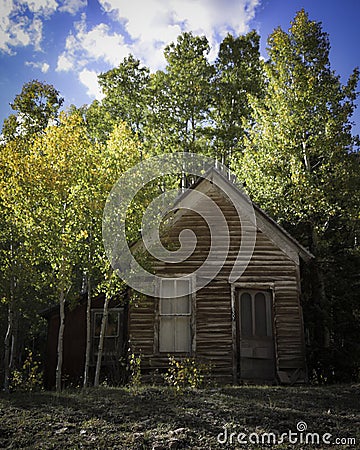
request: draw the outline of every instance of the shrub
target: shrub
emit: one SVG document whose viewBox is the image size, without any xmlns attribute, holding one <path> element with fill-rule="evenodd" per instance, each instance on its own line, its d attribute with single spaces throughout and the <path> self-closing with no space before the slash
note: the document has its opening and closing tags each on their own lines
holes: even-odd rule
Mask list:
<svg viewBox="0 0 360 450">
<path fill-rule="evenodd" d="M 165 381 L 171 386 L 172 386 L 178 391 L 187 387 L 194 388 L 198 388 L 204 386 L 205 376 L 209 373 L 210 369 L 209 366 L 199 362 L 193 358 L 185 358 L 181 360 L 176 360 L 174 356 L 169 356 L 169 368 L 164 377 Z"/>
<path fill-rule="evenodd" d="M 35 359 L 31 350 L 27 349 L 27 356 L 20 370 L 15 370 L 12 372 L 11 383 L 11 387 L 16 390 L 23 390 L 31 392 L 36 390 L 40 390 L 43 385 L 43 374 L 40 368 L 39 362 Z"/>
<path fill-rule="evenodd" d="M 133 352 L 129 354 L 128 363 L 130 380 L 130 384 L 132 387 L 136 387 L 140 386 L 142 382 L 141 377 L 141 355 L 137 355 Z"/>
</svg>

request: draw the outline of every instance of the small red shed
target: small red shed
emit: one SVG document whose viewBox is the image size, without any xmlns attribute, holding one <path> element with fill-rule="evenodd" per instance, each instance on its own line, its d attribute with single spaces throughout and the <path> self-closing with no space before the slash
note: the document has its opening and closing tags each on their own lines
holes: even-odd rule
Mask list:
<svg viewBox="0 0 360 450">
<path fill-rule="evenodd" d="M 86 315 L 87 301 L 86 296 L 82 296 L 74 305 L 67 304 L 65 314 L 63 368 L 63 376 L 64 384 L 75 386 L 81 384 L 84 373 L 86 341 Z M 128 308 L 121 299 L 114 299 L 110 301 L 109 307 L 108 322 L 106 330 L 102 363 L 102 376 L 114 383 L 122 382 L 124 376 L 124 366 L 123 359 L 127 350 L 127 320 Z M 55 376 L 57 361 L 57 348 L 59 324 L 59 306 L 57 305 L 42 313 L 48 322 L 48 327 L 44 379 L 45 387 L 49 389 L 55 387 Z M 92 298 L 91 309 L 91 355 L 90 376 L 94 375 L 104 302 L 104 296 L 100 295 Z"/>
</svg>

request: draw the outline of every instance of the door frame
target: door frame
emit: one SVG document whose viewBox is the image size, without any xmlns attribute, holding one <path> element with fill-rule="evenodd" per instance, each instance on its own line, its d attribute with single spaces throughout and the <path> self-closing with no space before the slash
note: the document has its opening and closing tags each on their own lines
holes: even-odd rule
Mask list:
<svg viewBox="0 0 360 450">
<path fill-rule="evenodd" d="M 239 360 L 238 362 L 240 351 L 237 337 L 238 327 L 238 315 L 236 303 L 236 291 L 250 289 L 248 290 L 270 291 L 272 306 L 272 333 L 273 333 L 275 376 L 277 372 L 277 343 L 275 321 L 275 283 L 273 282 L 264 283 L 248 282 L 235 282 L 230 284 L 231 290 L 231 312 L 232 334 L 232 366 L 233 384 L 237 384 L 239 382 L 238 375 L 238 368 Z"/>
</svg>

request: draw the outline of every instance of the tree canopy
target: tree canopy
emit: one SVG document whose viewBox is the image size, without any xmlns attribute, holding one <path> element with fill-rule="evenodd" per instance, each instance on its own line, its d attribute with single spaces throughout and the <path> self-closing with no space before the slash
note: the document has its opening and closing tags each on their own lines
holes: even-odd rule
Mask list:
<svg viewBox="0 0 360 450">
<path fill-rule="evenodd" d="M 180 151 L 212 155 L 235 171 L 253 200 L 287 229 L 317 257 L 312 266 L 303 270 L 305 326 L 308 340 L 310 372 L 320 381 L 354 379 L 359 376 L 360 358 L 359 293 L 360 253 L 360 179 L 358 137 L 352 135 L 352 115 L 356 106 L 359 72 L 356 67 L 345 84 L 331 67 L 329 37 L 320 23 L 309 19 L 305 10 L 297 13 L 288 30 L 278 28 L 268 37 L 267 59 L 260 57 L 260 37 L 255 31 L 239 36 L 225 35 L 213 61 L 209 60 L 210 46 L 206 37 L 184 32 L 164 49 L 166 67 L 153 73 L 131 54 L 116 67 L 98 76 L 104 99 L 60 114 L 64 100 L 54 86 L 34 80 L 26 83 L 10 105 L 14 111 L 3 123 L 0 151 L 0 277 L 1 303 L 0 330 L 5 338 L 5 388 L 9 387 L 10 372 L 31 335 L 24 332 L 21 338 L 18 330 L 31 322 L 38 331 L 40 308 L 57 300 L 61 308 L 84 289 L 111 294 L 119 287 L 106 260 L 101 237 L 102 213 L 106 199 L 113 185 L 122 173 L 149 155 Z M 164 182 L 151 184 L 136 198 L 126 219 L 128 240 L 136 240 L 141 224 L 142 213 L 154 194 L 180 184 L 178 179 L 169 177 Z M 35 312 L 32 320 L 25 312 L 28 307 Z M 340 357 L 346 351 L 346 361 Z"/>
<path fill-rule="evenodd" d="M 18 94 L 10 105 L 16 113 L 9 116 L 4 122 L 2 132 L 6 140 L 14 139 L 17 136 L 21 136 L 29 134 L 35 134 L 41 132 L 50 124 L 57 119 L 59 111 L 64 101 L 60 94 L 52 85 L 33 80 L 24 85 L 20 94 Z"/>
</svg>

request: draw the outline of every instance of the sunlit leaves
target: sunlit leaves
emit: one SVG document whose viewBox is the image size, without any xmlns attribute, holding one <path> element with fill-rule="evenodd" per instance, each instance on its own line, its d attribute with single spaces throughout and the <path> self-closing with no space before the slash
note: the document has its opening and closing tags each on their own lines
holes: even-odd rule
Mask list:
<svg viewBox="0 0 360 450">
<path fill-rule="evenodd" d="M 245 151 L 239 170 L 253 198 L 279 218 L 294 223 L 300 220 L 309 221 L 323 228 L 331 217 L 339 213 L 343 201 L 342 197 L 350 180 L 348 176 L 351 164 L 348 156 L 353 141 L 350 132 L 350 116 L 354 108 L 355 89 L 358 77 L 356 69 L 351 77 L 347 86 L 342 86 L 338 77 L 331 71 L 329 59 L 329 40 L 327 34 L 323 32 L 319 23 L 310 21 L 304 11 L 300 11 L 295 18 L 288 33 L 279 28 L 272 33 L 268 41 L 269 59 L 265 65 L 267 79 L 266 94 L 263 100 L 252 96 L 251 103 L 253 108 L 254 124 L 245 142 Z"/>
<path fill-rule="evenodd" d="M 144 124 L 146 112 L 147 92 L 150 78 L 148 68 L 141 65 L 140 61 L 129 55 L 117 67 L 99 76 L 99 83 L 102 88 L 105 97 L 102 103 L 102 108 L 111 118 L 113 123 L 126 122 L 133 131 L 135 133 L 141 134 Z"/>
<path fill-rule="evenodd" d="M 34 80 L 24 84 L 20 94 L 18 94 L 10 105 L 16 113 L 11 115 L 4 122 L 2 131 L 5 138 L 8 141 L 19 136 L 29 135 L 38 133 L 45 129 L 50 124 L 57 119 L 59 110 L 62 105 L 64 100 L 56 89 L 51 85 Z"/>
<path fill-rule="evenodd" d="M 237 157 L 236 153 L 243 151 L 243 139 L 252 117 L 248 98 L 248 94 L 257 97 L 261 97 L 263 93 L 264 81 L 260 57 L 259 46 L 260 36 L 254 31 L 243 36 L 235 37 L 229 34 L 224 39 L 220 45 L 219 53 L 215 63 L 215 73 L 213 81 L 213 105 L 210 116 L 214 122 L 214 128 L 213 132 L 214 138 L 215 155 L 224 163 L 235 166 Z"/>
</svg>

